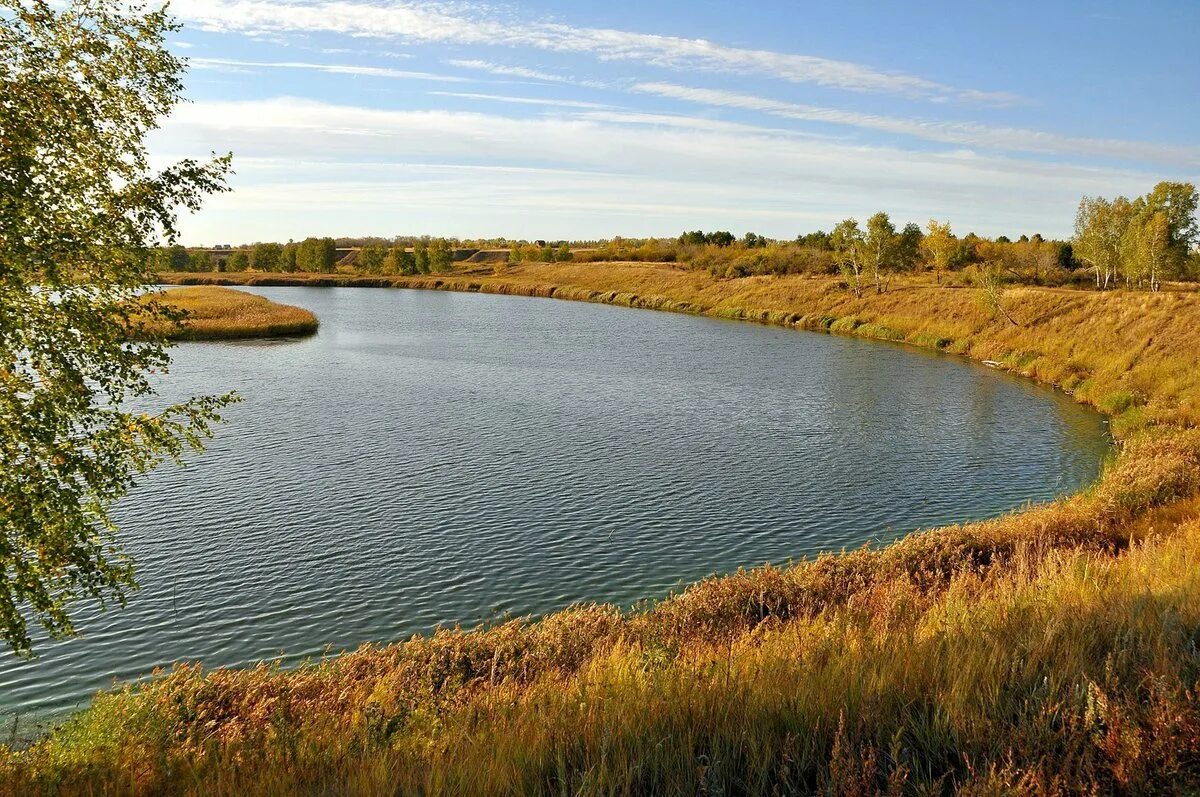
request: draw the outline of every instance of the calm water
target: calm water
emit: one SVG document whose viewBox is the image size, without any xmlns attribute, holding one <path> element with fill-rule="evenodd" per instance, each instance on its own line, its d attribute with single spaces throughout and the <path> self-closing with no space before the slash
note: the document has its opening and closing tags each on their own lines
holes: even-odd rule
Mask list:
<svg viewBox="0 0 1200 797">
<path fill-rule="evenodd" d="M 914 528 L 988 516 L 1067 492 L 1094 478 L 1108 449 L 1102 419 L 1065 398 L 974 364 L 898 346 L 685 316 L 526 298 L 391 290 L 275 288 L 255 292 L 314 310 L 322 320 L 320 335 L 300 342 L 182 345 L 162 393 L 168 398 L 235 388 L 245 397 L 207 453 L 185 469 L 158 470 L 119 510 L 125 543 L 138 560 L 142 589 L 125 609 L 80 612 L 81 639 L 40 645 L 41 658 L 28 663 L 0 653 L 0 714 L 40 717 L 81 704 L 96 690 L 179 659 L 234 666 L 285 654 L 286 660 L 430 630 L 438 625 L 544 612 L 587 599 L 629 605 L 709 574 L 897 536 Z"/>
</svg>

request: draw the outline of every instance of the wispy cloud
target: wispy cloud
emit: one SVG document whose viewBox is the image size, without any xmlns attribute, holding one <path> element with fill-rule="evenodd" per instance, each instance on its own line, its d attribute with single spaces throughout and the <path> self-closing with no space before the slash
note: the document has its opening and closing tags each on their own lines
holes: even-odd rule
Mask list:
<svg viewBox="0 0 1200 797">
<path fill-rule="evenodd" d="M 677 114 L 651 113 L 628 111 L 614 111 L 598 110 L 577 114 L 578 118 L 596 122 L 657 127 L 677 128 L 685 130 L 730 133 L 743 133 L 829 140 L 835 140 L 835 136 L 813 133 L 792 128 L 769 128 L 764 126 Z"/>
<path fill-rule="evenodd" d="M 512 22 L 491 17 L 481 10 L 450 9 L 427 4 L 397 2 L 383 5 L 355 0 L 280 0 L 174 0 L 172 10 L 184 20 L 208 30 L 254 34 L 326 32 L 352 36 L 396 39 L 418 43 L 445 42 L 463 45 L 530 47 L 547 51 L 588 54 L 603 60 L 633 61 L 673 69 L 763 75 L 782 80 L 861 92 L 881 93 L 938 100 L 954 100 L 1008 105 L 1017 99 L 1010 93 L 951 86 L 916 75 L 885 71 L 862 64 L 807 55 L 725 46 L 705 40 L 545 22 Z"/>
<path fill-rule="evenodd" d="M 607 84 L 598 81 L 586 80 L 550 73 L 521 66 L 506 65 L 475 59 L 452 59 L 445 62 L 449 65 L 460 68 L 484 71 L 494 75 L 512 77 L 518 77 L 529 80 L 569 84 L 595 88 L 606 88 Z"/>
<path fill-rule="evenodd" d="M 1086 155 L 1194 168 L 1200 165 L 1200 147 L 1168 146 L 1147 142 L 1067 136 L 1027 129 L 970 123 L 935 121 L 893 117 L 785 102 L 762 97 L 721 90 L 688 87 L 669 83 L 651 82 L 635 84 L 631 91 L 711 106 L 756 111 L 784 118 L 847 126 L 908 136 L 937 142 L 999 150 L 1061 155 Z"/>
<path fill-rule="evenodd" d="M 399 79 L 407 79 L 457 83 L 470 81 L 461 77 L 418 71 L 400 70 L 382 67 L 328 64 L 290 61 L 286 62 L 269 62 L 214 58 L 190 58 L 188 62 L 190 66 L 202 69 L 227 69 L 241 71 L 249 69 L 288 69 L 317 71 L 326 73 Z"/>
<path fill-rule="evenodd" d="M 438 96 L 442 96 L 476 100 L 563 108 L 586 109 L 608 109 L 614 106 L 594 102 L 526 97 L 480 93 L 437 91 L 431 91 L 427 94 Z"/>
</svg>

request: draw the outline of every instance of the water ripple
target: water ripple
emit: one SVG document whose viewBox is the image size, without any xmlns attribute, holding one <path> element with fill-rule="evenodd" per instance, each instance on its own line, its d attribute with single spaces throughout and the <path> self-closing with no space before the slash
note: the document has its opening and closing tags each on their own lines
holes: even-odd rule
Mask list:
<svg viewBox="0 0 1200 797">
<path fill-rule="evenodd" d="M 53 643 L 38 639 L 38 660 L 0 659 L 0 713 L 47 715 L 82 703 L 94 691 L 181 659 L 234 666 L 283 656 L 288 661 L 452 624 L 549 611 L 586 599 L 629 605 L 707 575 L 895 537 L 914 529 L 987 516 L 1070 491 L 1094 478 L 1107 451 L 1101 418 L 1058 396 L 982 367 L 897 346 L 690 317 L 512 297 L 343 289 L 274 288 L 255 291 L 317 312 L 322 332 L 307 341 L 266 344 L 192 344 L 179 348 L 163 399 L 236 389 L 244 396 L 208 453 L 186 468 L 154 472 L 116 512 L 143 586 L 124 609 L 79 611 L 81 638 Z"/>
</svg>

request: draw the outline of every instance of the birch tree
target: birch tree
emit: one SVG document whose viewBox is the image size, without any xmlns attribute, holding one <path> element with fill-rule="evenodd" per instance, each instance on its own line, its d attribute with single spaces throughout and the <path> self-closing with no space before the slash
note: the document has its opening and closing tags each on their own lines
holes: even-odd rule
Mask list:
<svg viewBox="0 0 1200 797">
<path fill-rule="evenodd" d="M 155 281 L 147 251 L 161 243 L 176 244 L 178 210 L 197 210 L 204 195 L 224 189 L 229 157 L 182 161 L 159 172 L 150 170 L 144 137 L 180 100 L 184 64 L 167 50 L 163 40 L 177 28 L 164 10 L 149 10 L 135 2 L 0 0 L 0 636 L 17 653 L 31 653 L 30 623 L 37 623 L 57 638 L 74 633 L 70 609 L 81 599 L 123 602 L 135 585 L 133 564 L 120 547 L 109 510 L 147 470 L 201 446 L 231 396 L 196 398 L 157 410 L 133 411 L 129 406 L 153 407 L 151 373 L 169 367 L 165 331 L 181 320 L 180 313 L 156 301 L 138 302 L 145 286 Z"/>
</svg>

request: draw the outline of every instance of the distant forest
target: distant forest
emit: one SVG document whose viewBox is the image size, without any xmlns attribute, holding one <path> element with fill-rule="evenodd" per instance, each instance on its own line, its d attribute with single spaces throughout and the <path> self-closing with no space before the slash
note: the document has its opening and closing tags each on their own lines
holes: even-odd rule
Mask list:
<svg viewBox="0 0 1200 797">
<path fill-rule="evenodd" d="M 269 242 L 207 248 L 163 247 L 153 253 L 158 270 L 176 272 L 244 271 L 408 275 L 448 272 L 465 266 L 503 270 L 508 263 L 626 261 L 677 264 L 682 267 L 705 270 L 722 279 L 785 274 L 842 275 L 849 288 L 860 294 L 865 284 L 884 292 L 895 275 L 928 272 L 939 281 L 997 281 L 1029 284 L 1158 289 L 1164 281 L 1200 281 L 1200 231 L 1196 216 L 1200 198 L 1193 183 L 1162 182 L 1146 195 L 1134 198 L 1083 197 L 1078 207 L 1074 235 L 1070 240 L 1050 240 L 1038 234 L 986 238 L 973 233 L 957 236 L 948 221 L 931 220 L 923 227 L 911 222 L 898 230 L 886 212 L 877 213 L 862 223 L 850 217 L 828 231 L 815 231 L 786 241 L 748 232 L 739 237 L 728 231 L 688 231 L 676 237 L 564 241 L 414 237 L 310 238 L 297 242 Z"/>
</svg>

